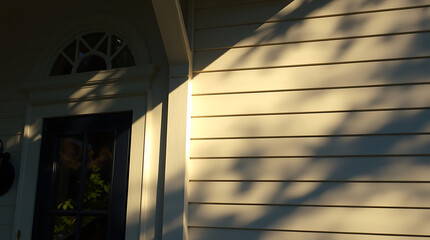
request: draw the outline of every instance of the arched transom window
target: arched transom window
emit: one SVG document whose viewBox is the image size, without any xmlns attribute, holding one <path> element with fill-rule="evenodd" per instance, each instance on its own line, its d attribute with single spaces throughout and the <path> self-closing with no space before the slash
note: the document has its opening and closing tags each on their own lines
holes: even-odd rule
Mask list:
<svg viewBox="0 0 430 240">
<path fill-rule="evenodd" d="M 130 50 L 125 42 L 120 38 L 112 34 L 103 32 L 95 32 L 79 36 L 67 45 L 59 54 L 51 70 L 50 76 L 93 71 L 105 70 L 117 68 L 135 66 L 135 60 Z"/>
</svg>

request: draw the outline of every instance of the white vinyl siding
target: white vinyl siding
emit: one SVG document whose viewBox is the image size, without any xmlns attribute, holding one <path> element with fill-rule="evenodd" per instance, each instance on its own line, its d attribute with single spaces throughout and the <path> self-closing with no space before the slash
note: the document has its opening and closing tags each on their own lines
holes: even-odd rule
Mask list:
<svg viewBox="0 0 430 240">
<path fill-rule="evenodd" d="M 221 28 L 205 28 L 199 29 L 196 33 L 196 37 L 202 40 L 195 46 L 198 51 L 206 49 L 233 47 L 244 47 L 250 45 L 273 44 L 309 41 L 326 41 L 331 39 L 344 38 L 351 38 L 355 37 L 360 38 L 376 35 L 386 35 L 404 34 L 428 30 L 430 26 L 430 20 L 417 26 L 416 22 L 423 18 L 424 15 L 430 14 L 430 10 L 426 8 L 417 11 L 416 7 L 411 9 L 407 8 L 382 12 L 372 12 L 360 14 L 343 16 L 341 21 L 352 24 L 340 32 L 337 27 L 342 24 L 338 16 L 319 18 L 305 20 L 290 20 L 281 25 L 277 22 L 266 23 L 263 25 L 256 23 L 248 25 L 237 25 Z M 259 41 L 257 37 L 264 37 L 275 29 L 283 34 L 273 36 L 263 42 Z M 255 37 L 248 37 L 246 32 L 258 28 L 255 32 Z M 230 36 L 227 38 L 216 38 L 221 35 Z M 403 19 L 398 17 L 399 14 L 404 15 Z M 317 27 L 319 26 L 328 26 L 326 27 Z M 300 26 L 295 25 L 300 24 Z"/>
<path fill-rule="evenodd" d="M 0 225 L 0 232 L 1 236 L 10 237 L 8 236 L 12 237 L 12 227 L 8 225 Z"/>
<path fill-rule="evenodd" d="M 190 172 L 191 186 L 200 182 L 234 182 L 254 182 L 283 182 L 306 181 L 338 181 L 397 182 L 419 181 L 425 184 L 430 180 L 429 171 L 428 156 L 362 156 L 360 157 L 309 157 L 249 158 L 195 159 L 192 163 Z M 208 191 L 208 189 L 202 189 L 194 187 L 194 192 L 203 191 Z"/>
<path fill-rule="evenodd" d="M 18 90 L 19 86 L 14 85 L 10 84 L 4 84 L 0 90 L 0 138 L 3 142 L 5 150 L 3 151 L 11 153 L 11 157 L 10 161 L 14 168 L 15 173 L 14 182 L 10 190 L 5 194 L 0 197 L 0 235 L 6 239 L 10 239 L 12 236 L 12 232 L 16 199 L 18 178 L 19 174 L 19 166 L 21 154 L 21 150 L 22 132 L 24 127 L 25 115 L 25 108 L 26 102 L 24 93 Z"/>
<path fill-rule="evenodd" d="M 362 235 L 358 234 L 353 235 L 316 233 L 317 232 L 305 231 L 298 232 L 278 231 L 245 230 L 245 231 L 236 229 L 224 228 L 191 228 L 189 232 L 190 232 L 190 239 L 194 239 L 217 240 L 221 239 L 226 240 L 234 240 L 243 239 L 252 240 L 269 239 L 273 240 L 284 239 L 295 239 L 318 240 L 369 240 L 369 235 L 363 234 Z M 372 235 L 371 238 L 373 240 L 417 240 L 417 237 L 395 236 L 385 236 L 377 235 L 379 236 Z"/>
<path fill-rule="evenodd" d="M 258 1 L 197 0 L 194 36 L 194 64 L 189 181 L 189 240 L 234 239 L 285 239 L 338 240 L 342 239 L 411 240 L 430 237 L 430 216 L 428 200 L 430 196 L 430 73 L 430 0 L 388 0 L 378 1 L 356 0 L 288 1 L 284 0 Z"/>
<path fill-rule="evenodd" d="M 406 110 L 366 111 L 348 112 L 344 111 L 323 113 L 319 112 L 306 114 L 288 114 L 252 116 L 236 116 L 224 117 L 222 122 L 219 118 L 202 117 L 193 119 L 191 128 L 193 139 L 210 138 L 233 138 L 239 136 L 246 137 L 307 136 L 327 136 L 332 135 L 334 129 L 337 135 L 372 134 L 389 134 L 395 132 L 404 134 L 424 132 L 430 131 L 430 126 L 426 125 L 419 129 L 415 126 L 421 125 L 430 119 L 430 109 L 421 109 L 419 110 Z M 380 128 L 393 118 L 397 118 L 399 123 Z M 343 128 L 337 128 L 338 124 L 343 124 Z M 247 131 L 255 127 L 256 131 Z M 421 118 L 415 118 L 418 114 Z M 281 129 L 279 125 L 285 125 Z M 212 126 L 211 129 L 204 126 Z"/>
<path fill-rule="evenodd" d="M 430 58 L 424 58 L 422 59 L 413 59 L 406 61 L 375 61 L 352 64 L 340 64 L 277 68 L 250 70 L 218 72 L 199 74 L 194 78 L 193 87 L 194 95 L 216 93 L 252 92 L 275 91 L 292 91 L 327 88 L 352 87 L 359 87 L 400 84 L 411 84 L 411 79 L 413 79 L 413 84 L 420 82 L 428 82 L 427 72 L 430 67 Z M 382 74 L 374 74 L 380 69 L 390 69 L 394 70 L 394 74 L 390 74 L 389 78 Z M 228 77 L 228 84 L 225 82 Z"/>
<path fill-rule="evenodd" d="M 228 50 L 217 50 L 199 51 L 195 53 L 196 60 L 194 67 L 196 71 L 222 71 L 234 69 L 246 69 L 276 67 L 288 67 L 314 65 L 329 64 L 341 64 L 372 61 L 380 61 L 384 59 L 395 60 L 405 58 L 410 58 L 425 57 L 430 55 L 430 46 L 427 44 L 430 40 L 430 32 L 419 33 L 390 36 L 383 36 L 315 42 L 295 43 L 282 45 L 256 46 L 250 53 L 248 48 L 235 48 Z M 414 44 L 416 48 L 410 49 L 403 48 Z"/>
<path fill-rule="evenodd" d="M 202 28 L 215 27 L 229 25 L 249 24 L 257 22 L 265 23 L 268 22 L 295 19 L 303 19 L 322 18 L 334 16 L 340 16 L 372 12 L 378 12 L 389 11 L 394 9 L 411 8 L 415 8 L 428 5 L 430 2 L 427 0 L 389 0 L 379 1 L 357 0 L 353 1 L 329 0 L 318 0 L 317 2 L 305 0 L 237 0 L 233 1 L 229 0 L 196 0 L 196 14 L 197 20 L 195 24 L 197 29 Z"/>
</svg>

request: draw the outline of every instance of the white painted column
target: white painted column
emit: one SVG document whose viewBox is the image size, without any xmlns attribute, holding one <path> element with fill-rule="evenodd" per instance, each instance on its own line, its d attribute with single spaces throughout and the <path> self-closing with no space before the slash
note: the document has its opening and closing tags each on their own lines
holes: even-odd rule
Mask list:
<svg viewBox="0 0 430 240">
<path fill-rule="evenodd" d="M 190 75 L 190 65 L 192 62 L 192 56 L 179 0 L 152 0 L 153 5 L 159 26 L 165 48 L 169 64 L 169 85 L 166 148 L 165 177 L 163 213 L 163 240 L 184 240 L 188 239 L 187 209 L 188 205 L 187 192 L 188 176 L 187 169 L 187 165 L 189 161 L 190 121 L 191 90 Z"/>
<path fill-rule="evenodd" d="M 191 85 L 188 75 L 188 65 L 178 65 L 170 67 L 169 86 L 168 113 L 166 154 L 165 177 L 163 232 L 163 240 L 173 240 L 188 239 L 187 234 L 187 217 L 188 207 L 187 192 L 188 178 L 187 167 L 189 160 L 190 125 Z"/>
</svg>

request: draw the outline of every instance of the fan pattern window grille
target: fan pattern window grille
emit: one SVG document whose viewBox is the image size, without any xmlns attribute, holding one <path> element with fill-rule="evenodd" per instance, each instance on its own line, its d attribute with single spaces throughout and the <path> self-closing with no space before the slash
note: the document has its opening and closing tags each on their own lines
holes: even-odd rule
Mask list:
<svg viewBox="0 0 430 240">
<path fill-rule="evenodd" d="M 79 36 L 66 46 L 59 54 L 51 70 L 50 74 L 51 76 L 58 75 L 78 73 L 82 72 L 95 71 L 126 67 L 135 66 L 135 60 L 130 50 L 125 42 L 121 39 L 113 34 L 101 32 L 95 32 Z"/>
</svg>

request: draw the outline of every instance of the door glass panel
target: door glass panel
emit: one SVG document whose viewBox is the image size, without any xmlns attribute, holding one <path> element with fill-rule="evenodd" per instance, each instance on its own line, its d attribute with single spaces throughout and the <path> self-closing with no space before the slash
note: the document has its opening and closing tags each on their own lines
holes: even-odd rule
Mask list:
<svg viewBox="0 0 430 240">
<path fill-rule="evenodd" d="M 70 240 L 75 239 L 76 220 L 76 216 L 55 216 L 54 219 L 53 236 L 53 240 Z"/>
<path fill-rule="evenodd" d="M 83 135 L 77 135 L 73 136 L 67 136 L 59 137 L 58 146 L 58 151 L 57 160 L 54 164 L 54 177 L 55 181 L 54 196 L 54 209 L 65 210 L 72 210 L 77 208 L 79 193 L 79 187 L 81 175 L 81 169 L 83 153 Z"/>
<path fill-rule="evenodd" d="M 87 166 L 85 182 L 84 199 L 84 210 L 105 210 L 109 209 L 113 161 L 114 136 L 114 132 L 108 132 L 106 133 L 88 134 L 87 153 Z"/>
<path fill-rule="evenodd" d="M 37 196 L 33 226 L 32 239 L 55 240 L 109 239 L 118 240 L 125 238 L 125 228 L 128 173 L 128 156 L 131 119 L 131 112 L 119 113 L 85 115 L 78 117 L 46 119 L 44 123 L 44 132 L 42 144 L 38 181 Z"/>
<path fill-rule="evenodd" d="M 103 240 L 107 239 L 107 216 L 103 215 L 99 215 L 101 216 L 83 216 L 82 218 L 81 233 L 81 238 L 79 239 L 86 240 Z"/>
</svg>

